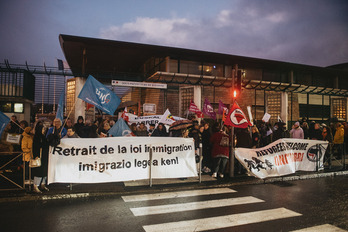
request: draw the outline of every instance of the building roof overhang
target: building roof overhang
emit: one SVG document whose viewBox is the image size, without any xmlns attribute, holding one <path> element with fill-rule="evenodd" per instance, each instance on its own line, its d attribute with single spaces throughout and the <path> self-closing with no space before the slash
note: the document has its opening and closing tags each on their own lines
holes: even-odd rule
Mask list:
<svg viewBox="0 0 348 232">
<path fill-rule="evenodd" d="M 107 78 L 115 78 L 122 80 L 143 81 L 147 79 L 144 75 L 144 63 L 152 57 L 161 58 L 169 57 L 173 59 L 177 59 L 207 63 L 230 65 L 238 64 L 238 68 L 247 69 L 279 70 L 283 72 L 292 71 L 296 72 L 315 73 L 325 74 L 326 73 L 343 73 L 347 75 L 347 71 L 328 68 L 270 60 L 217 53 L 180 48 L 127 42 L 83 37 L 61 34 L 59 37 L 61 47 L 72 71 L 75 76 L 88 76 L 89 74 Z"/>
<path fill-rule="evenodd" d="M 329 87 L 312 86 L 290 83 L 273 82 L 269 81 L 255 80 L 246 80 L 246 79 L 242 81 L 242 87 L 246 89 L 250 89 L 270 91 L 287 92 L 322 95 L 348 97 L 348 90 L 344 89 L 331 88 Z M 154 82 L 159 82 L 173 84 L 187 84 L 191 85 L 212 86 L 219 87 L 232 88 L 232 79 L 224 77 L 198 75 L 177 73 L 161 72 L 158 71 L 149 77 L 148 80 Z"/>
</svg>

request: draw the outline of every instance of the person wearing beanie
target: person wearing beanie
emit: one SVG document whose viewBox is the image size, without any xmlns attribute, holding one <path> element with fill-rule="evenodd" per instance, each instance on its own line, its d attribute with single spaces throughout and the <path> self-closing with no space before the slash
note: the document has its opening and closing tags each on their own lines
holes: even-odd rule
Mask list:
<svg viewBox="0 0 348 232">
<path fill-rule="evenodd" d="M 87 138 L 87 135 L 85 135 L 85 127 L 84 120 L 83 116 L 78 116 L 78 118 L 77 122 L 74 126 L 75 132 L 80 138 Z"/>
<path fill-rule="evenodd" d="M 300 126 L 300 123 L 299 122 L 295 122 L 295 124 L 293 126 L 292 131 L 291 129 L 290 134 L 291 138 L 304 139 L 304 134 L 303 130 Z"/>
</svg>

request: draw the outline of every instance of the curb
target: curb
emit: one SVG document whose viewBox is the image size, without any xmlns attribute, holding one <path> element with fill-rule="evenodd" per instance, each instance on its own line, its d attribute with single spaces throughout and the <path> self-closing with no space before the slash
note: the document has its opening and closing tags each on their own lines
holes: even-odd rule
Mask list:
<svg viewBox="0 0 348 232">
<path fill-rule="evenodd" d="M 8 197 L 0 198 L 0 203 L 18 202 L 37 201 L 61 200 L 74 199 L 98 198 L 99 197 L 110 197 L 124 195 L 140 194 L 144 194 L 158 190 L 164 192 L 173 191 L 174 187 L 176 191 L 180 191 L 187 190 L 208 188 L 227 187 L 237 186 L 244 185 L 267 184 L 271 183 L 292 181 L 301 180 L 306 180 L 311 179 L 332 177 L 348 175 L 348 171 L 335 171 L 337 172 L 323 173 L 318 173 L 299 175 L 290 176 L 282 177 L 277 177 L 266 179 L 256 179 L 244 181 L 227 183 L 216 183 L 212 184 L 203 182 L 201 185 L 179 186 L 166 186 L 162 188 L 161 186 L 156 186 L 156 188 L 150 188 L 138 190 L 127 190 L 119 192 L 108 192 L 86 193 L 68 193 L 48 195 L 27 195 L 19 197 Z"/>
</svg>

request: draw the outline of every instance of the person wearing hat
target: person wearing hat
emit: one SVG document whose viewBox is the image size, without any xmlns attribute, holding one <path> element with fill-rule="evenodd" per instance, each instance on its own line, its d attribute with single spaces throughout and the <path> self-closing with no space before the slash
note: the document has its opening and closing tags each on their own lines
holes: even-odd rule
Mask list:
<svg viewBox="0 0 348 232">
<path fill-rule="evenodd" d="M 293 126 L 292 131 L 291 129 L 290 134 L 291 138 L 304 139 L 304 134 L 303 130 L 300 126 L 300 123 L 299 122 L 295 122 L 295 124 Z"/>
</svg>

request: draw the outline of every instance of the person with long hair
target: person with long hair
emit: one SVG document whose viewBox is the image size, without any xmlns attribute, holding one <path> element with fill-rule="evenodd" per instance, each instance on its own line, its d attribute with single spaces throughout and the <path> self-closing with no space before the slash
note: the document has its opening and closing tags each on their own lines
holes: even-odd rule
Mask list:
<svg viewBox="0 0 348 232">
<path fill-rule="evenodd" d="M 154 129 L 153 133 L 150 135 L 153 137 L 168 137 L 167 129 L 166 128 L 164 124 L 163 123 L 159 123 L 156 129 Z"/>
<path fill-rule="evenodd" d="M 261 147 L 260 146 L 260 134 L 258 129 L 257 126 L 254 125 L 252 128 L 252 147 L 253 149 Z"/>
<path fill-rule="evenodd" d="M 33 192 L 37 193 L 41 193 L 40 188 L 44 191 L 49 191 L 49 190 L 46 186 L 47 182 L 48 164 L 49 146 L 48 141 L 46 137 L 47 132 L 47 128 L 42 124 L 44 123 L 40 121 L 36 124 L 35 128 L 35 132 L 33 140 L 33 158 L 41 157 L 41 166 L 39 167 L 32 168 L 32 176 L 34 176 L 33 191 Z"/>
<path fill-rule="evenodd" d="M 60 144 L 60 139 L 64 137 L 67 133 L 67 132 L 66 128 L 62 127 L 62 123 L 60 119 L 56 118 L 55 118 L 53 122 L 53 127 L 52 127 L 48 129 L 46 137 L 47 137 L 49 145 L 54 147 Z"/>
</svg>

